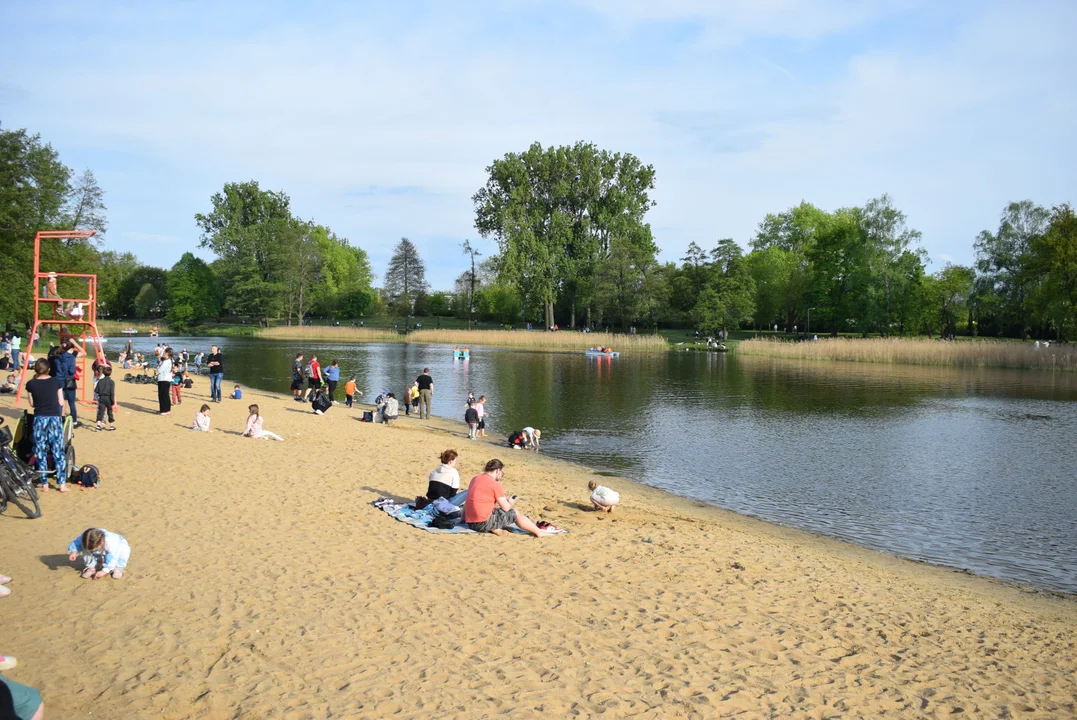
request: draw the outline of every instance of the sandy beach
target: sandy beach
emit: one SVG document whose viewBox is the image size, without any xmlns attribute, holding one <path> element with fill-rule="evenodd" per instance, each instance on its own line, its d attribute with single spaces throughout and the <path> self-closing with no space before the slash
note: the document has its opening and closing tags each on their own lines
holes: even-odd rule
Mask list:
<svg viewBox="0 0 1077 720">
<path fill-rule="evenodd" d="M 42 519 L 26 520 L 14 506 L 0 518 L 0 571 L 15 578 L 1 608 L 0 652 L 20 659 L 7 677 L 40 688 L 50 718 L 559 718 L 942 718 L 1063 718 L 1077 716 L 1077 601 L 912 562 L 728 513 L 615 478 L 601 480 L 621 492 L 623 503 L 612 517 L 587 511 L 588 469 L 466 438 L 464 423 L 402 419 L 395 427 L 358 423 L 359 411 L 337 407 L 321 418 L 286 397 L 249 390 L 244 400 L 213 405 L 214 434 L 186 430 L 209 389 L 204 378 L 169 418 L 156 415 L 155 387 L 118 382 L 118 432 L 76 431 L 78 461 L 98 465 L 104 478 L 101 490 L 44 494 Z M 410 499 L 423 493 L 438 452 L 456 447 L 464 484 L 492 456 L 506 461 L 505 484 L 525 514 L 568 528 L 568 534 L 545 538 L 429 534 L 396 521 L 369 504 L 381 494 Z M 131 563 L 123 580 L 83 581 L 65 553 L 69 542 L 89 525 L 119 532 L 132 544 Z M 285 443 L 241 438 L 248 402 L 260 403 L 266 428 L 285 436 Z M 18 413 L 9 395 L 0 400 L 0 413 L 13 423 Z"/>
</svg>

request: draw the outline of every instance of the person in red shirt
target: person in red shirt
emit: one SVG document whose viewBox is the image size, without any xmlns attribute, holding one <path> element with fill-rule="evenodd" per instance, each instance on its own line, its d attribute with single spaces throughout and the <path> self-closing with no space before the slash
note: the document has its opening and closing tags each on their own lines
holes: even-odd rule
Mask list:
<svg viewBox="0 0 1077 720">
<path fill-rule="evenodd" d="M 513 524 L 537 537 L 544 537 L 553 534 L 540 528 L 528 518 L 514 510 L 515 498 L 508 498 L 500 481 L 504 474 L 504 465 L 499 459 L 492 459 L 486 464 L 484 473 L 476 476 L 470 481 L 464 507 L 464 520 L 473 531 L 480 532 L 489 532 L 500 536 L 509 534 L 507 528 Z"/>
<path fill-rule="evenodd" d="M 308 364 L 306 371 L 308 379 L 308 387 L 304 395 L 304 401 L 308 399 L 311 393 L 322 387 L 322 379 L 320 371 L 320 364 L 317 359 L 317 355 L 312 355 L 310 362 Z"/>
</svg>

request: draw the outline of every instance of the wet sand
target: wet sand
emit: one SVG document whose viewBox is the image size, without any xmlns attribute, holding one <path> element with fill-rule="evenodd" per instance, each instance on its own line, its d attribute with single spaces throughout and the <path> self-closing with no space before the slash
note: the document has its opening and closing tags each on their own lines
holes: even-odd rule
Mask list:
<svg viewBox="0 0 1077 720">
<path fill-rule="evenodd" d="M 170 417 L 154 415 L 156 387 L 119 383 L 118 432 L 76 431 L 78 459 L 102 469 L 102 490 L 44 494 L 42 519 L 26 521 L 13 505 L 0 519 L 0 572 L 15 577 L 3 609 L 0 653 L 18 656 L 20 665 L 6 676 L 41 689 L 49 718 L 563 718 L 1077 717 L 1077 602 L 904 560 L 710 508 L 619 479 L 600 478 L 623 495 L 614 516 L 588 512 L 588 469 L 467 439 L 464 423 L 402 419 L 395 427 L 358 423 L 359 411 L 337 407 L 321 418 L 287 397 L 258 392 L 213 407 L 214 434 L 186 430 L 209 389 L 204 379 Z M 506 489 L 520 495 L 519 510 L 571 530 L 553 538 L 431 534 L 410 528 L 369 505 L 380 494 L 408 499 L 425 492 L 427 475 L 446 446 L 458 449 L 464 484 L 492 456 L 507 462 Z M 124 579 L 83 581 L 65 553 L 69 541 L 90 525 L 124 534 L 133 550 Z M 266 428 L 285 436 L 285 443 L 241 438 L 248 402 L 260 403 Z M 18 415 L 9 396 L 0 398 L 0 414 L 11 420 Z"/>
</svg>

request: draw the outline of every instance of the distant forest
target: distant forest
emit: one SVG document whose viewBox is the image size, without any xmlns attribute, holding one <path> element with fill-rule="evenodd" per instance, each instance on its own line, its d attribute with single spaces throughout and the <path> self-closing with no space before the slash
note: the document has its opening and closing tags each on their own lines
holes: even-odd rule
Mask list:
<svg viewBox="0 0 1077 720">
<path fill-rule="evenodd" d="M 660 263 L 648 215 L 656 171 L 631 154 L 602 150 L 589 143 L 545 148 L 538 144 L 491 162 L 485 183 L 473 197 L 477 234 L 497 243 L 498 253 L 485 258 L 466 241 L 455 258 L 465 268 L 451 288 L 431 290 L 418 249 L 406 238 L 400 239 L 379 287 L 365 251 L 328 227 L 294 216 L 287 193 L 260 188 L 256 181 L 228 183 L 193 217 L 200 232 L 197 243 L 217 257 L 210 264 L 188 252 L 170 269 L 144 265 L 132 254 L 107 250 L 106 199 L 91 170 L 76 174 L 39 135 L 0 127 L 0 238 L 4 249 L 0 272 L 0 323 L 25 326 L 32 318 L 33 237 L 41 229 L 97 229 L 95 239 L 49 243 L 43 250 L 43 268 L 99 275 L 98 317 L 120 319 L 162 318 L 178 330 L 229 319 L 299 323 L 312 317 L 348 321 L 376 315 L 467 318 L 512 325 L 531 321 L 536 327 L 695 328 L 705 332 L 740 328 L 806 330 L 810 318 L 812 332 L 893 335 L 941 334 L 1071 339 L 1077 331 L 1077 220 L 1069 203 L 1048 209 L 1026 199 L 1003 207 L 997 227 L 974 237 L 975 266 L 949 265 L 927 274 L 922 238 L 887 194 L 852 207 L 828 211 L 806 203 L 764 217 L 745 250 L 732 237 L 691 242 L 680 263 Z"/>
</svg>

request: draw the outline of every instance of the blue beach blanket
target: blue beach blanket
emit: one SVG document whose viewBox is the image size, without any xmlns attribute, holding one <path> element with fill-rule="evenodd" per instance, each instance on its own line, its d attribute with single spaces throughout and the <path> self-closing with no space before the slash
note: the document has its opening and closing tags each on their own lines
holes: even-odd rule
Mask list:
<svg viewBox="0 0 1077 720">
<path fill-rule="evenodd" d="M 452 529 L 435 528 L 428 525 L 438 512 L 432 504 L 418 511 L 411 505 L 392 502 L 390 498 L 380 498 L 371 503 L 395 519 L 422 530 L 433 533 L 455 534 L 460 533 L 477 533 L 465 524 L 462 517 Z M 467 494 L 466 489 L 449 500 L 454 506 L 462 508 Z M 523 534 L 530 534 L 514 525 L 507 529 L 514 533 Z"/>
</svg>

